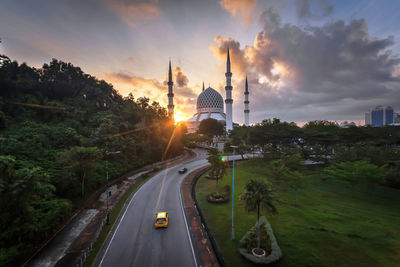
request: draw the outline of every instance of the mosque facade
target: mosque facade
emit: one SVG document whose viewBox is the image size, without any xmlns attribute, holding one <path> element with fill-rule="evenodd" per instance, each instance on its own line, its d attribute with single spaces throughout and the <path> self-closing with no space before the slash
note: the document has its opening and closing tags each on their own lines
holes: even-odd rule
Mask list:
<svg viewBox="0 0 400 267">
<path fill-rule="evenodd" d="M 211 118 L 216 120 L 224 125 L 227 132 L 233 129 L 233 127 L 239 125 L 233 122 L 232 113 L 232 106 L 233 104 L 231 78 L 232 76 L 229 49 L 228 47 L 227 54 L 226 71 L 225 75 L 226 81 L 225 89 L 226 95 L 225 101 L 219 92 L 210 87 L 205 89 L 203 84 L 202 92 L 197 96 L 196 113 L 186 121 L 187 128 L 189 133 L 192 133 L 197 131 L 202 120 Z M 170 117 L 173 118 L 174 107 L 173 102 L 173 85 L 172 78 L 171 63 L 169 63 L 168 100 L 168 112 Z M 244 97 L 245 95 L 244 108 L 244 125 L 249 126 L 249 113 L 250 113 L 248 96 L 249 94 L 247 80 L 246 76 Z M 224 102 L 225 104 L 225 114 L 224 111 Z"/>
</svg>

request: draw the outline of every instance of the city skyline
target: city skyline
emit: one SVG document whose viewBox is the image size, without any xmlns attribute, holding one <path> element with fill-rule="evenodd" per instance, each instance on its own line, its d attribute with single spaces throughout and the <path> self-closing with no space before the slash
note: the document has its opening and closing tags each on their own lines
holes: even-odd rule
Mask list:
<svg viewBox="0 0 400 267">
<path fill-rule="evenodd" d="M 319 119 L 338 121 L 363 121 L 365 110 L 377 105 L 391 106 L 396 110 L 400 109 L 396 102 L 400 97 L 400 51 L 398 26 L 400 21 L 396 13 L 400 5 L 397 1 L 347 1 L 341 4 L 330 1 L 277 1 L 273 3 L 253 0 L 239 1 L 230 0 L 216 1 L 151 1 L 145 2 L 116 0 L 96 1 L 37 1 L 33 3 L 26 1 L 6 1 L 0 13 L 0 52 L 14 60 L 38 67 L 54 58 L 69 62 L 89 73 L 112 84 L 123 96 L 132 92 L 135 97 L 147 96 L 167 108 L 167 92 L 168 60 L 171 59 L 174 82 L 175 110 L 184 114 L 188 118 L 195 112 L 196 98 L 201 91 L 203 81 L 224 95 L 224 66 L 227 46 L 231 48 L 233 96 L 233 122 L 244 123 L 244 76 L 248 76 L 251 107 L 250 124 L 274 117 L 299 123 Z"/>
</svg>

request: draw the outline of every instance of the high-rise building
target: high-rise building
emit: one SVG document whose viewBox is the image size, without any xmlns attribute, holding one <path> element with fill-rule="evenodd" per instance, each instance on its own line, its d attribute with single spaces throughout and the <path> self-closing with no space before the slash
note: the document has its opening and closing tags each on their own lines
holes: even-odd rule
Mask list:
<svg viewBox="0 0 400 267">
<path fill-rule="evenodd" d="M 394 121 L 394 111 L 392 107 L 391 106 L 387 106 L 385 109 L 384 116 L 384 125 L 388 125 L 393 123 Z"/>
<path fill-rule="evenodd" d="M 365 113 L 365 123 L 367 126 L 369 121 L 371 126 L 380 126 L 389 125 L 395 122 L 395 114 L 393 108 L 390 106 L 385 107 L 381 106 L 378 106 L 373 109 L 371 109 L 369 113 Z"/>
<path fill-rule="evenodd" d="M 376 126 L 383 126 L 384 124 L 384 109 L 382 106 L 378 106 L 371 110 L 371 125 Z"/>
<path fill-rule="evenodd" d="M 400 123 L 400 114 L 399 113 L 395 113 L 394 116 L 394 123 Z"/>
<path fill-rule="evenodd" d="M 370 112 L 366 112 L 365 115 L 365 125 L 371 125 L 371 113 Z"/>
</svg>

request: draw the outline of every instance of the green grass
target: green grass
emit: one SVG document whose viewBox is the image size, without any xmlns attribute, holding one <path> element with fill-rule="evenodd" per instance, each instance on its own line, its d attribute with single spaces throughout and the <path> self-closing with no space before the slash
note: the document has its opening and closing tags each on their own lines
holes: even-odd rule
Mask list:
<svg viewBox="0 0 400 267">
<path fill-rule="evenodd" d="M 84 267 L 91 267 L 96 256 L 100 250 L 104 242 L 112 228 L 124 206 L 125 203 L 134 192 L 151 177 L 155 175 L 159 171 L 158 167 L 152 171 L 137 178 L 135 183 L 130 186 L 129 188 L 119 200 L 112 210 L 110 214 L 110 225 L 104 224 L 104 225 L 89 255 L 84 262 Z"/>
<path fill-rule="evenodd" d="M 268 181 L 273 185 L 275 197 L 279 200 L 275 203 L 280 214 L 272 216 L 263 211 L 261 215 L 266 215 L 272 226 L 279 245 L 283 252 L 283 259 L 275 266 L 304 266 L 308 265 L 329 266 L 398 266 L 400 259 L 400 191 L 378 186 L 357 185 L 352 186 L 347 183 L 338 181 L 323 181 L 322 169 L 318 167 L 301 171 L 307 176 L 307 181 L 298 194 L 298 206 L 295 205 L 295 193 L 284 182 L 278 185 L 266 177 L 266 166 L 260 159 L 235 163 L 235 240 L 231 241 L 231 202 L 221 205 L 212 205 L 205 200 L 207 194 L 215 189 L 215 181 L 200 178 L 196 187 L 196 195 L 201 208 L 228 266 L 252 266 L 241 257 L 237 250 L 239 241 L 242 237 L 256 222 L 256 213 L 246 213 L 243 201 L 238 200 L 239 196 L 243 191 L 244 185 L 251 179 L 260 179 Z M 226 176 L 219 183 L 220 187 L 232 184 L 232 169 L 228 169 Z"/>
</svg>

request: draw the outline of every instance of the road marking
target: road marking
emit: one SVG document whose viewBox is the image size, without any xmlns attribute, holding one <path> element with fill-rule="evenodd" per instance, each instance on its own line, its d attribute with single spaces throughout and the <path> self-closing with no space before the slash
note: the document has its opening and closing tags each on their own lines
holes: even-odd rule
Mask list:
<svg viewBox="0 0 400 267">
<path fill-rule="evenodd" d="M 165 172 L 165 175 L 163 175 L 162 183 L 158 197 L 156 204 L 154 213 L 158 212 L 159 203 L 161 198 L 162 193 L 164 188 L 166 178 L 168 173 L 168 169 L 167 169 L 163 172 Z M 172 166 L 171 168 L 173 168 Z"/>
<path fill-rule="evenodd" d="M 184 220 L 186 227 L 188 237 L 192 252 L 193 257 L 195 264 L 196 267 L 198 266 L 197 261 L 196 259 L 194 250 L 191 238 L 189 231 L 189 227 L 188 227 L 186 215 L 183 208 L 182 195 L 181 188 L 183 180 L 182 178 L 179 188 L 180 186 L 179 193 L 180 191 L 179 197 L 180 195 L 181 207 L 184 218 Z"/>
<path fill-rule="evenodd" d="M 107 253 L 114 238 L 118 230 L 120 225 L 124 218 L 128 209 L 132 202 L 135 197 L 143 187 L 146 184 L 143 184 L 135 193 L 132 197 L 123 214 L 118 224 L 116 229 L 115 230 L 109 243 L 99 265 L 100 266 L 101 266 Z"/>
</svg>

